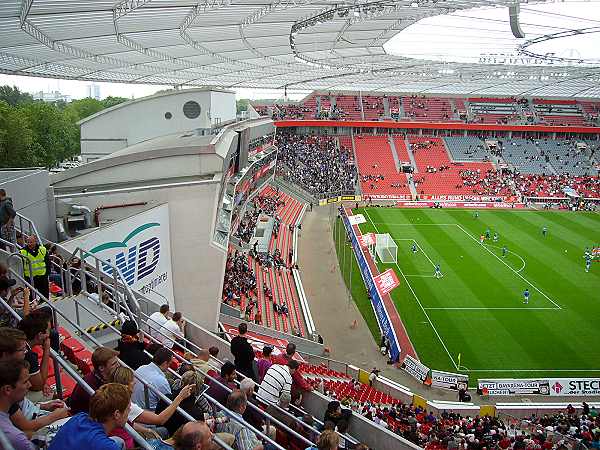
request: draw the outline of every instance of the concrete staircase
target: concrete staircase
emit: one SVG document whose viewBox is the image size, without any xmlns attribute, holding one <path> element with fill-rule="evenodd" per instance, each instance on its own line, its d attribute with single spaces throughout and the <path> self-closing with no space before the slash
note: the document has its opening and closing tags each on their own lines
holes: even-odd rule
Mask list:
<svg viewBox="0 0 600 450">
<path fill-rule="evenodd" d="M 391 118 L 390 107 L 389 102 L 389 98 L 387 97 L 383 97 L 384 115 L 385 118 Z"/>
<path fill-rule="evenodd" d="M 414 173 L 418 173 L 419 172 L 417 164 L 413 154 L 411 145 L 410 144 L 408 139 L 405 139 L 405 143 L 407 150 L 408 155 L 410 159 L 412 165 L 414 169 Z"/>
<path fill-rule="evenodd" d="M 400 173 L 401 171 L 400 161 L 398 156 L 396 147 L 395 146 L 394 140 L 392 136 L 388 136 L 388 142 L 390 146 L 392 153 L 397 172 Z"/>
</svg>

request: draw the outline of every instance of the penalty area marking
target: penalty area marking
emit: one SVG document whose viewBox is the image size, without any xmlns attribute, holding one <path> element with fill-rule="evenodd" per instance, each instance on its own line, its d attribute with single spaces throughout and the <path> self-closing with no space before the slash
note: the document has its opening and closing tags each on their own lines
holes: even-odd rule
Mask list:
<svg viewBox="0 0 600 450">
<path fill-rule="evenodd" d="M 393 238 L 394 242 L 407 241 L 411 241 L 415 243 L 417 247 L 429 261 L 435 269 L 435 265 L 431 259 L 419 244 L 417 240 L 413 239 L 407 239 L 409 238 L 405 239 L 394 239 Z M 419 276 L 417 275 L 409 275 L 412 276 Z M 426 276 L 429 277 L 434 277 L 432 276 Z"/>
<path fill-rule="evenodd" d="M 425 310 L 455 310 L 459 311 L 468 310 L 482 310 L 480 311 L 489 310 L 516 310 L 520 311 L 535 310 L 557 310 L 557 307 L 529 307 L 531 308 L 525 307 L 493 307 L 426 307 Z"/>
<path fill-rule="evenodd" d="M 514 255 L 521 260 L 522 264 L 522 267 L 519 269 L 515 271 L 518 273 L 519 273 L 525 268 L 526 264 L 524 260 L 521 256 L 516 253 L 509 250 L 506 251 Z M 502 249 L 502 247 L 490 244 L 484 244 L 486 243 L 482 244 L 487 247 L 491 247 L 499 249 Z"/>
<path fill-rule="evenodd" d="M 551 299 L 543 292 L 532 283 L 524 277 L 518 272 L 507 264 L 503 259 L 498 256 L 488 248 L 479 244 L 479 241 L 467 231 L 459 224 L 457 222 L 456 226 L 460 229 L 470 238 L 477 243 L 489 253 L 497 259 L 512 271 L 520 278 L 530 286 L 544 297 L 558 309 L 560 310 L 563 308 Z"/>
<path fill-rule="evenodd" d="M 469 372 L 600 372 L 600 369 L 470 369 Z"/>
<path fill-rule="evenodd" d="M 408 287 L 424 314 L 431 327 L 451 361 L 456 370 L 458 370 L 458 366 L 436 328 L 433 323 L 416 294 L 397 262 L 395 264 L 406 283 Z M 365 214 L 375 229 L 377 233 L 379 233 L 378 228 L 369 215 L 367 210 L 365 210 Z"/>
</svg>

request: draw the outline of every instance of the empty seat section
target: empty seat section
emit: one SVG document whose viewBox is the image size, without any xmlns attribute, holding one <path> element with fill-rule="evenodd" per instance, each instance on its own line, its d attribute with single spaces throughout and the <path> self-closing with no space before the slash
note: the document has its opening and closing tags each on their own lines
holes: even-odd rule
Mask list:
<svg viewBox="0 0 600 450">
<path fill-rule="evenodd" d="M 485 146 L 484 141 L 474 136 L 466 136 L 462 137 L 445 137 L 443 138 L 452 160 L 459 161 L 488 161 L 490 156 Z"/>
<path fill-rule="evenodd" d="M 547 159 L 558 174 L 566 174 L 578 176 L 593 175 L 597 175 L 598 171 L 594 168 L 585 148 L 578 146 L 578 142 L 574 140 L 562 140 L 544 139 L 536 142 L 541 151 L 542 156 Z"/>
<path fill-rule="evenodd" d="M 363 107 L 363 111 L 365 120 L 378 120 L 383 117 L 384 113 L 383 96 L 362 96 Z"/>
<path fill-rule="evenodd" d="M 511 164 L 521 173 L 546 174 L 552 173 L 552 169 L 549 167 L 545 157 L 541 155 L 540 151 L 533 141 L 522 139 L 512 139 L 503 141 L 501 150 L 502 158 L 507 162 Z"/>
<path fill-rule="evenodd" d="M 407 183 L 406 175 L 398 172 L 388 140 L 388 136 L 381 136 L 359 135 L 354 138 L 356 154 L 363 195 L 372 196 L 387 196 L 410 195 L 410 190 Z"/>
<path fill-rule="evenodd" d="M 347 120 L 361 120 L 362 118 L 360 106 L 358 102 L 358 97 L 349 95 L 336 96 L 336 104 L 339 111 L 340 109 L 340 118 Z"/>
</svg>

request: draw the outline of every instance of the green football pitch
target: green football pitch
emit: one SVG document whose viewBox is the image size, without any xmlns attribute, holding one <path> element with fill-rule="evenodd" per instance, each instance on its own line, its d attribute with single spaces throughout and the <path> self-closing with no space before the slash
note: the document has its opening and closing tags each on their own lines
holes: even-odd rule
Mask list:
<svg viewBox="0 0 600 450">
<path fill-rule="evenodd" d="M 367 222 L 360 225 L 362 232 L 390 233 L 397 245 L 397 264 L 378 264 L 380 271 L 393 267 L 401 283 L 391 295 L 420 359 L 432 369 L 469 373 L 472 385 L 479 378 L 571 377 L 600 376 L 600 262 L 594 262 L 589 273 L 585 272 L 584 250 L 600 244 L 600 214 L 579 212 L 481 210 L 477 218 L 472 210 L 431 209 L 361 208 L 352 212 L 364 214 Z M 334 230 L 340 267 L 345 280 L 375 339 L 379 340 L 378 327 L 350 246 L 344 238 L 338 221 Z M 478 237 L 488 229 L 499 234 L 499 240 L 487 239 L 482 246 Z M 440 280 L 433 277 L 435 263 L 440 265 L 443 276 Z M 531 294 L 528 304 L 523 303 L 523 293 L 526 288 Z M 545 238 L 541 232 L 544 226 L 549 230 Z M 411 250 L 414 242 L 417 248 L 416 254 Z M 504 245 L 508 251 L 502 255 Z"/>
</svg>

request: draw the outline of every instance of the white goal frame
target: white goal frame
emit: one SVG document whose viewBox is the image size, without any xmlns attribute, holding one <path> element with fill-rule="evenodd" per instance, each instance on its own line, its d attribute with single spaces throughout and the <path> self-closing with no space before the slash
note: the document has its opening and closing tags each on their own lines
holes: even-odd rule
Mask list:
<svg viewBox="0 0 600 450">
<path fill-rule="evenodd" d="M 378 258 L 381 263 L 393 264 L 398 262 L 397 259 L 397 253 L 398 247 L 396 243 L 392 237 L 388 232 L 384 234 L 376 234 L 375 252 Z"/>
</svg>

